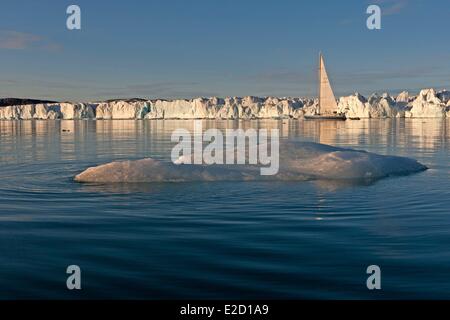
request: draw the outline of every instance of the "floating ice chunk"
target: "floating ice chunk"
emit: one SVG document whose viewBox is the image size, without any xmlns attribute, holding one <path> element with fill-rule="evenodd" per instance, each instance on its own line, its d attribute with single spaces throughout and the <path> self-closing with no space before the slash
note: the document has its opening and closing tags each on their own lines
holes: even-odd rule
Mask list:
<svg viewBox="0 0 450 320">
<path fill-rule="evenodd" d="M 341 148 L 315 143 L 290 141 L 280 145 L 280 168 L 278 174 L 271 176 L 261 176 L 259 166 L 253 165 L 197 165 L 183 164 L 179 165 L 150 158 L 139 160 L 113 162 L 89 168 L 75 176 L 75 181 L 82 182 L 105 183 L 169 182 L 198 181 L 238 181 L 261 180 L 321 180 L 325 179 L 334 180 L 374 180 L 393 175 L 404 175 L 426 170 L 425 166 L 413 159 L 395 156 L 386 156 L 357 150 Z"/>
<path fill-rule="evenodd" d="M 386 156 L 359 150 L 341 148 L 315 143 L 288 143 L 291 145 L 289 151 L 285 148 L 280 148 L 280 172 L 283 167 L 292 172 L 297 172 L 316 179 L 331 179 L 335 180 L 348 179 L 378 179 L 393 175 L 403 175 L 425 170 L 427 168 L 414 159 L 396 156 Z"/>
</svg>

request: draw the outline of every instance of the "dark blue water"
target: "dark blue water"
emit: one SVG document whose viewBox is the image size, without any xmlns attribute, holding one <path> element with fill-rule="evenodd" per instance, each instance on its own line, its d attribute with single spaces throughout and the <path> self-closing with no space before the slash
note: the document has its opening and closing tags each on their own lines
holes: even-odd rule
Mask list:
<svg viewBox="0 0 450 320">
<path fill-rule="evenodd" d="M 192 121 L 0 121 L 0 298 L 143 298 L 147 299 L 182 298 L 450 298 L 450 121 L 430 120 L 384 120 L 333 122 L 271 121 L 208 121 L 203 127 L 280 128 L 283 139 L 296 137 L 328 144 L 352 147 L 380 153 L 413 157 L 430 167 L 427 171 L 414 175 L 384 179 L 372 184 L 360 185 L 331 182 L 254 182 L 172 183 L 101 186 L 79 184 L 72 181 L 73 176 L 88 167 L 118 159 L 136 159 L 149 156 L 168 160 L 173 145 L 170 141 L 171 131 L 180 126 L 192 129 Z M 82 290 L 75 292 L 66 290 L 66 267 L 74 263 L 82 268 Z M 366 267 L 373 264 L 381 266 L 383 290 L 375 292 L 366 288 Z"/>
</svg>

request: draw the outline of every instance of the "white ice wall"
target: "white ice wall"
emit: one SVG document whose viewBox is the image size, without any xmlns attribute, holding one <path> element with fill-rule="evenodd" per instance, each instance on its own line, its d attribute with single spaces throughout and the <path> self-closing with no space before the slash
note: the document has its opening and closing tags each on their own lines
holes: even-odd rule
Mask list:
<svg viewBox="0 0 450 320">
<path fill-rule="evenodd" d="M 146 101 L 126 100 L 120 100 L 96 103 L 68 103 L 27 105 L 0 107 L 0 119 L 4 120 L 37 119 L 253 119 L 276 118 L 302 118 L 306 114 L 313 114 L 317 108 L 317 100 L 306 98 L 284 98 L 270 97 L 262 98 L 249 96 L 242 98 L 237 97 L 217 98 L 198 98 L 190 100 L 150 100 Z M 433 89 L 425 89 L 420 91 L 419 96 L 412 96 L 404 91 L 395 98 L 385 94 L 380 96 L 376 94 L 366 98 L 357 93 L 353 95 L 340 98 L 338 104 L 338 112 L 345 113 L 348 117 L 371 118 L 390 118 L 401 117 L 424 118 L 441 118 L 450 117 L 450 94 L 447 90 L 437 92 Z"/>
</svg>

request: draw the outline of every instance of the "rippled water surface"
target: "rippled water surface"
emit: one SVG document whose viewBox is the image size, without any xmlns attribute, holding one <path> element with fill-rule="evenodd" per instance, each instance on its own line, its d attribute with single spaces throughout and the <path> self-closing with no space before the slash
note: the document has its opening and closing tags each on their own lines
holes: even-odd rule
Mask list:
<svg viewBox="0 0 450 320">
<path fill-rule="evenodd" d="M 371 184 L 346 184 L 327 181 L 305 182 L 238 182 L 89 185 L 72 182 L 74 175 L 91 166 L 119 159 L 137 159 L 149 156 L 167 161 L 174 143 L 169 140 L 173 130 L 182 127 L 192 130 L 193 121 L 0 121 L 0 298 L 144 298 L 148 299 L 179 298 L 450 298 L 450 122 L 430 119 L 404 120 L 367 120 L 339 122 L 308 122 L 287 120 L 247 121 L 204 121 L 203 127 L 234 128 L 279 128 L 282 139 L 296 138 L 339 146 L 345 146 L 385 154 L 413 157 L 429 167 L 428 171 L 408 176 L 387 178 Z M 76 292 L 66 290 L 66 266 L 77 264 L 82 268 L 82 291 Z M 374 263 L 382 269 L 382 290 L 375 292 L 366 289 L 366 268 Z"/>
</svg>

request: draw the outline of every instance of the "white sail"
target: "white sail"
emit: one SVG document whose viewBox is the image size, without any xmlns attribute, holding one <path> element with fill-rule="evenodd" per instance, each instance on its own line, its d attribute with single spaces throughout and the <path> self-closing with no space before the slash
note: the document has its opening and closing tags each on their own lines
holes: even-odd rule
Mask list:
<svg viewBox="0 0 450 320">
<path fill-rule="evenodd" d="M 319 114 L 332 114 L 337 111 L 337 105 L 335 97 L 329 81 L 324 62 L 322 54 L 320 54 L 319 73 Z"/>
</svg>

